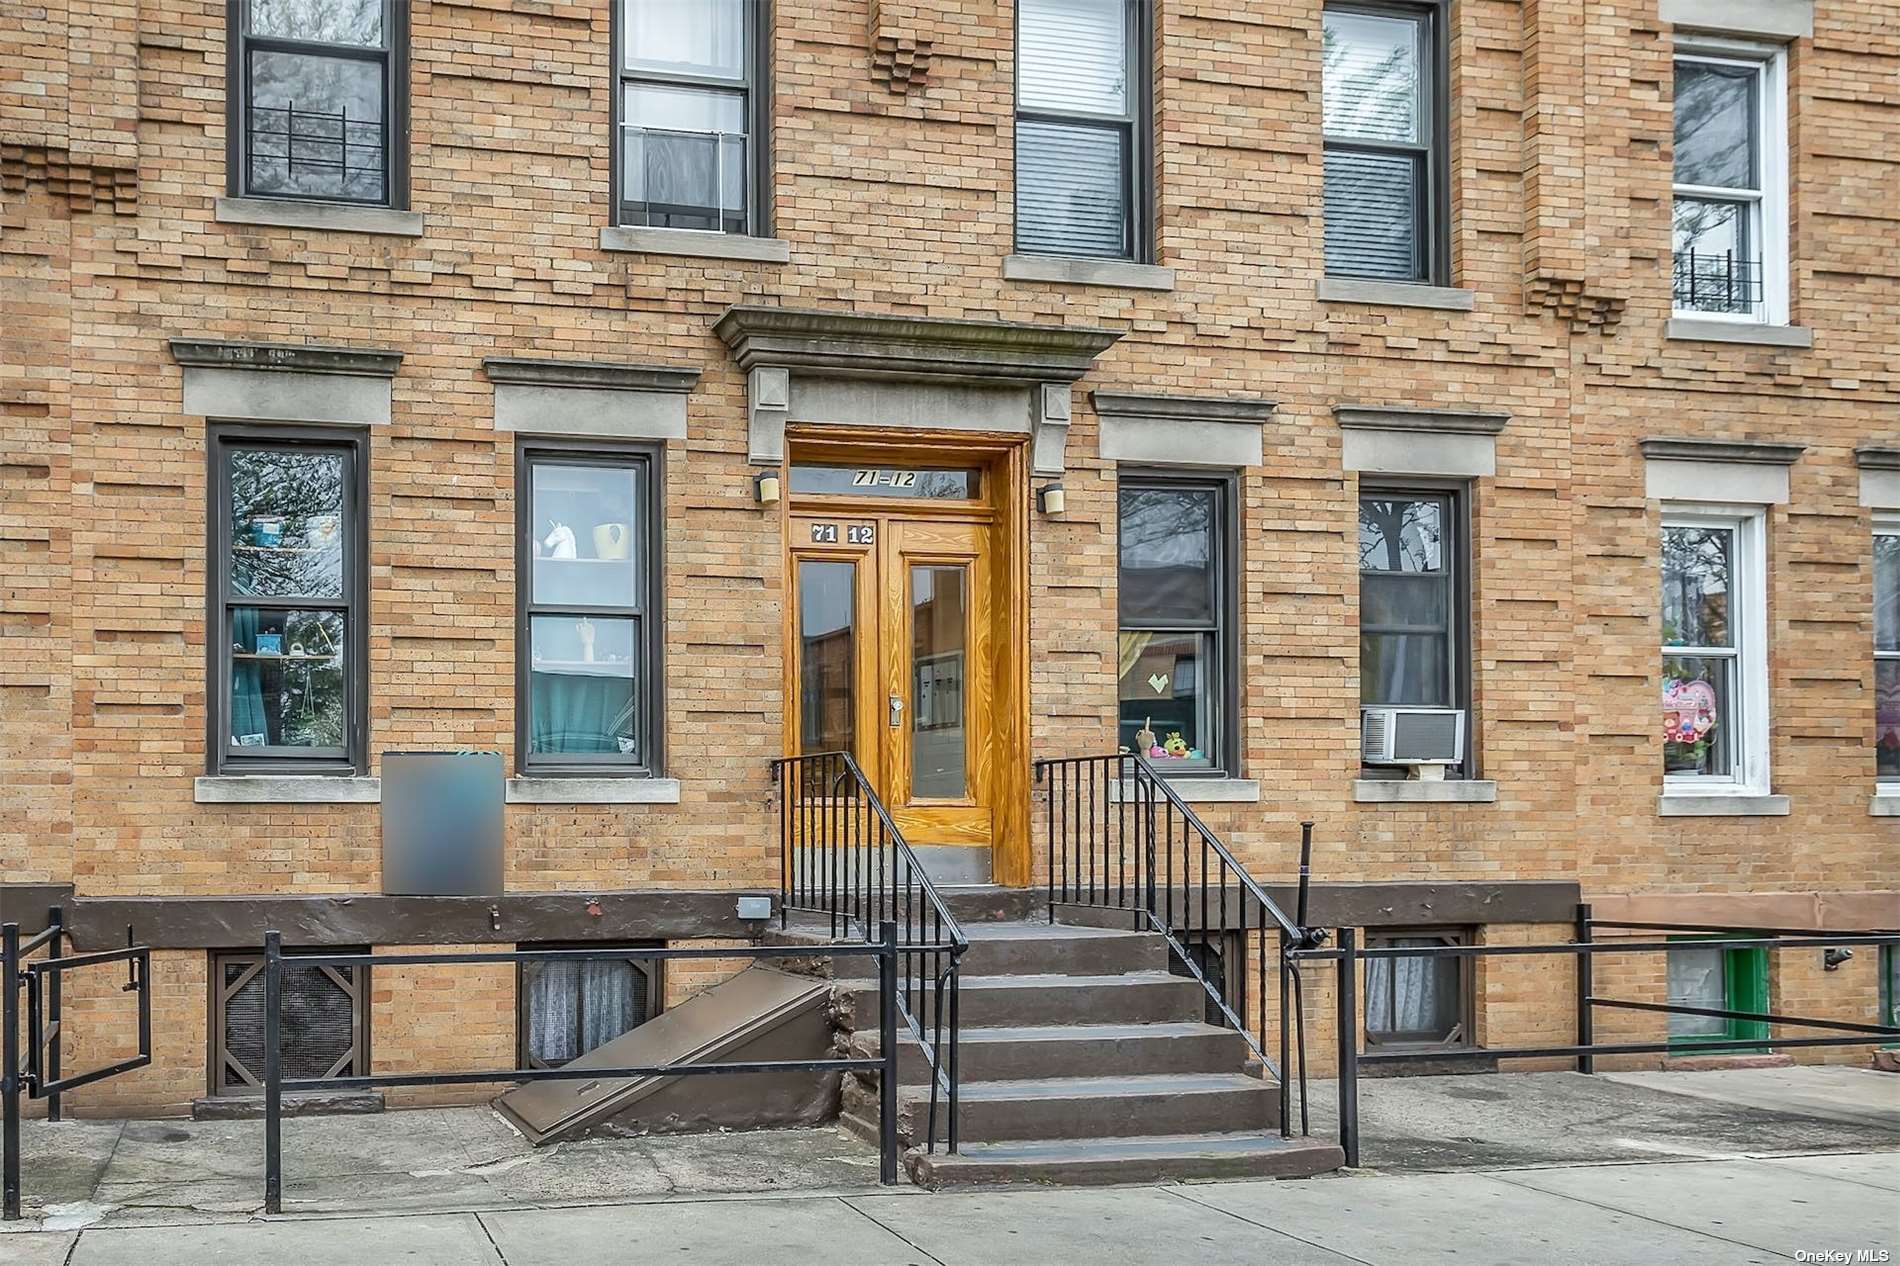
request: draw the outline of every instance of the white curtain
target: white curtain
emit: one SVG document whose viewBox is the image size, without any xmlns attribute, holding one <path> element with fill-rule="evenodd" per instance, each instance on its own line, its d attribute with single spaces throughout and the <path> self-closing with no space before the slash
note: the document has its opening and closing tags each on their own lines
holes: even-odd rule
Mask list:
<svg viewBox="0 0 1900 1266">
<path fill-rule="evenodd" d="M 626 961 L 594 960 L 538 963 L 529 978 L 527 1005 L 528 1048 L 531 1058 L 552 1065 L 564 1063 L 621 1035 L 644 1019 L 633 965 Z"/>
<path fill-rule="evenodd" d="M 1434 959 L 1421 956 L 1373 959 L 1368 961 L 1366 973 L 1366 1027 L 1369 1034 L 1435 1033 L 1451 999 L 1442 998 Z M 1395 946 L 1440 944 L 1433 938 L 1394 938 L 1384 944 Z"/>
</svg>

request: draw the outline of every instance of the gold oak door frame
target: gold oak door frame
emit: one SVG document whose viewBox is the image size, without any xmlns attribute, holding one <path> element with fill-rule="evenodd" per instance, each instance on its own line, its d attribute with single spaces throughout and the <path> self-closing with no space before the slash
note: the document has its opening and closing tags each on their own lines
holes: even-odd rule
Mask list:
<svg viewBox="0 0 1900 1266">
<path fill-rule="evenodd" d="M 911 450 L 888 444 L 795 445 L 787 478 L 788 606 L 788 750 L 798 753 L 849 749 L 928 869 L 931 846 L 990 849 L 987 873 L 1000 883 L 1027 882 L 1027 723 L 1019 643 L 1026 639 L 1016 541 L 1020 447 Z M 922 477 L 936 490 L 925 496 L 912 482 Z"/>
</svg>

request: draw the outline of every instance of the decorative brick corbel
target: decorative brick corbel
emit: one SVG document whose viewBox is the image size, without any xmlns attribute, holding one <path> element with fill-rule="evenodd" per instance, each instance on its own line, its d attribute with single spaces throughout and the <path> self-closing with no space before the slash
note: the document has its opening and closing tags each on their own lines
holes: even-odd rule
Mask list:
<svg viewBox="0 0 1900 1266">
<path fill-rule="evenodd" d="M 926 86 L 933 56 L 934 42 L 922 29 L 920 5 L 909 0 L 871 0 L 869 30 L 872 75 L 896 95 L 904 95 Z"/>
<path fill-rule="evenodd" d="M 135 168 L 108 167 L 73 158 L 68 152 L 43 145 L 0 143 L 0 195 L 15 197 L 23 195 L 31 185 L 43 185 L 51 195 L 64 200 L 72 213 L 86 213 L 98 209 L 118 215 L 134 215 L 137 210 L 138 174 Z"/>
<path fill-rule="evenodd" d="M 1606 335 L 1613 334 L 1623 315 L 1626 301 L 1623 296 L 1595 292 L 1585 278 L 1544 275 L 1533 275 L 1526 279 L 1526 306 L 1548 312 L 1569 323 L 1573 332 L 1600 331 Z"/>
</svg>

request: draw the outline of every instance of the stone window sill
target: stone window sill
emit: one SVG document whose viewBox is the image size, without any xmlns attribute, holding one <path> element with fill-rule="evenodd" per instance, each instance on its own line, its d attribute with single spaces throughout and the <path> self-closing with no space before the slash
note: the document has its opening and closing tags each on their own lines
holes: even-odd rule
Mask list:
<svg viewBox="0 0 1900 1266">
<path fill-rule="evenodd" d="M 1765 324 L 1750 322 L 1678 317 L 1666 321 L 1665 336 L 1668 340 L 1714 342 L 1799 349 L 1812 348 L 1813 333 L 1810 327 Z"/>
<path fill-rule="evenodd" d="M 326 775 L 226 775 L 197 777 L 194 781 L 194 802 L 204 804 L 380 803 L 381 778 L 372 776 Z"/>
<path fill-rule="evenodd" d="M 1892 791 L 1880 791 L 1871 798 L 1869 811 L 1871 816 L 1880 817 L 1900 817 L 1900 787 Z"/>
<path fill-rule="evenodd" d="M 1353 800 L 1357 803 L 1390 804 L 1437 803 L 1495 803 L 1497 798 L 1497 783 L 1491 780 L 1457 779 L 1430 781 L 1403 779 L 1358 779 L 1353 781 Z"/>
<path fill-rule="evenodd" d="M 214 218 L 219 223 L 287 227 L 338 232 L 413 237 L 423 236 L 425 218 L 418 212 L 361 205 L 258 198 L 218 198 L 214 208 Z"/>
<path fill-rule="evenodd" d="M 1673 817 L 1750 816 L 1787 816 L 1790 812 L 1790 799 L 1784 795 L 1737 793 L 1725 794 L 1665 793 L 1658 799 L 1659 816 Z"/>
<path fill-rule="evenodd" d="M 642 226 L 609 226 L 600 230 L 600 248 L 605 251 L 768 263 L 785 263 L 789 261 L 789 244 L 782 239 Z"/>
<path fill-rule="evenodd" d="M 680 804 L 681 785 L 677 779 L 634 777 L 528 777 L 508 778 L 505 790 L 505 802 L 521 804 Z"/>
<path fill-rule="evenodd" d="M 1168 785 L 1187 804 L 1221 803 L 1257 803 L 1261 800 L 1259 781 L 1249 779 L 1180 777 L 1167 779 Z M 1134 793 L 1127 782 L 1117 782 L 1110 785 L 1110 801 L 1117 802 L 1132 799 Z"/>
<path fill-rule="evenodd" d="M 1317 297 L 1321 302 L 1350 303 L 1457 311 L 1472 311 L 1475 307 L 1475 291 L 1470 289 L 1432 286 L 1420 284 L 1344 278 L 1323 278 L 1318 281 Z"/>
<path fill-rule="evenodd" d="M 1123 261 L 1070 257 L 1011 254 L 1003 260 L 1003 276 L 1008 281 L 1033 282 L 1160 291 L 1174 291 L 1176 285 L 1175 270 L 1167 267 Z"/>
</svg>

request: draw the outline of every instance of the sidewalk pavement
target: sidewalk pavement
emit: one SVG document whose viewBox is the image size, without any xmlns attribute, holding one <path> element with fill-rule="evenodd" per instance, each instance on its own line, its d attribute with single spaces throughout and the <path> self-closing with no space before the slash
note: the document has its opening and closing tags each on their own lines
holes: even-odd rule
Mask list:
<svg viewBox="0 0 1900 1266">
<path fill-rule="evenodd" d="M 317 1266 L 617 1266 L 624 1263 L 679 1262 L 702 1266 L 799 1266 L 857 1261 L 872 1266 L 958 1266 L 1083 1263 L 1092 1266 L 1316 1264 L 1599 1266 L 1807 1261 L 1900 1261 L 1900 1152 L 1875 1152 L 1430 1173 L 1359 1173 L 1302 1181 L 949 1193 L 867 1190 L 778 1196 L 674 1197 L 631 1203 L 473 1212 L 304 1217 L 0 1234 L 0 1261 L 19 1266 L 162 1266 L 170 1263 Z"/>
</svg>

